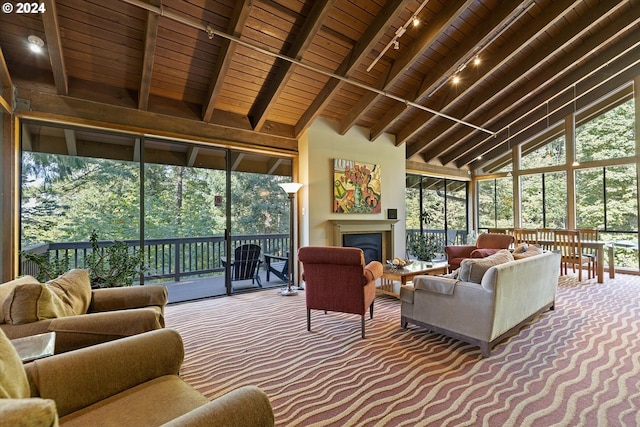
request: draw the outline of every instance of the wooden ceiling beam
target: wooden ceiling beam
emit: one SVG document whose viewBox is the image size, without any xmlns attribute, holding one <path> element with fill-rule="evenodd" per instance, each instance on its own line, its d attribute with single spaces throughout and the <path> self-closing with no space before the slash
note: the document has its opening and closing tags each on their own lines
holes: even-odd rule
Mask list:
<svg viewBox="0 0 640 427">
<path fill-rule="evenodd" d="M 199 150 L 199 147 L 193 146 L 189 146 L 188 150 L 187 151 L 187 160 L 186 165 L 189 167 L 193 167 L 197 158 Z"/>
<path fill-rule="evenodd" d="M 77 156 L 77 147 L 76 134 L 74 130 L 65 128 L 64 131 L 65 140 L 67 149 L 67 154 L 71 156 Z"/>
<path fill-rule="evenodd" d="M 403 10 L 407 0 L 389 0 L 377 15 L 372 23 L 363 34 L 343 60 L 334 74 L 340 76 L 348 77 L 369 53 L 371 50 Z M 323 109 L 346 82 L 332 77 L 325 85 L 295 125 L 295 134 L 297 138 L 303 133 L 320 114 Z"/>
<path fill-rule="evenodd" d="M 591 9 L 570 26 L 566 26 L 562 32 L 554 36 L 551 41 L 542 45 L 528 55 L 525 60 L 516 67 L 510 69 L 507 74 L 500 77 L 500 84 L 490 85 L 489 90 L 482 93 L 477 93 L 483 82 L 482 76 L 477 77 L 473 82 L 444 101 L 440 110 L 454 116 L 463 112 L 475 111 L 483 106 L 495 102 L 495 98 L 542 65 L 546 59 L 585 33 L 598 22 L 606 18 L 613 12 L 610 3 L 600 3 Z M 557 21 L 563 19 L 564 12 L 573 8 L 575 0 L 554 1 L 534 22 L 540 22 L 540 25 L 528 25 L 521 31 L 515 34 L 511 40 L 494 53 L 496 59 L 487 61 L 489 69 L 482 74 L 488 76 L 496 72 L 508 63 L 528 46 L 528 42 L 534 39 L 550 29 Z M 453 122 L 449 121 L 437 120 L 435 116 L 418 113 L 412 121 L 398 133 L 397 139 L 401 142 L 406 141 L 428 127 L 430 134 L 439 136 L 447 130 L 453 127 Z M 416 149 L 422 149 L 428 144 L 434 142 L 429 140 L 410 145 L 407 152 L 408 157 L 416 153 Z M 470 102 L 467 97 L 472 92 L 476 92 Z M 436 126 L 427 127 L 435 122 Z"/>
<path fill-rule="evenodd" d="M 509 123 L 509 131 L 502 131 L 496 137 L 489 140 L 473 140 L 473 144 L 457 160 L 457 165 L 473 163 L 479 155 L 483 155 L 483 162 L 489 161 L 500 154 L 486 155 L 493 149 L 508 142 L 513 146 L 523 143 L 533 135 L 517 134 L 535 125 L 547 127 L 547 122 L 552 125 L 574 111 L 584 107 L 589 103 L 597 101 L 598 97 L 605 95 L 631 79 L 637 74 L 637 67 L 640 62 L 640 44 L 633 33 L 621 42 L 604 50 L 600 55 L 577 68 L 574 72 L 566 76 L 540 94 L 532 98 L 527 105 L 527 111 L 522 107 L 507 116 L 502 118 L 501 122 Z M 624 77 L 616 76 L 614 83 L 600 83 L 616 73 Z M 622 56 L 614 60 L 609 54 L 616 51 L 618 57 L 621 50 L 626 53 Z M 574 86 L 576 95 L 582 99 L 576 101 L 577 108 L 573 108 L 574 92 Z M 601 68 L 606 63 L 606 67 L 594 73 L 594 70 Z M 549 107 L 544 103 L 548 100 L 551 100 Z M 632 50 L 628 51 L 629 45 L 633 45 Z M 551 113 L 547 121 L 547 115 Z"/>
<path fill-rule="evenodd" d="M 280 95 L 286 87 L 296 68 L 292 62 L 277 59 L 275 64 L 278 68 L 276 75 L 269 85 L 264 96 L 258 98 L 257 102 L 253 104 L 249 114 L 249 118 L 255 130 L 260 131 L 265 123 L 269 113 L 277 102 Z M 314 38 L 322 26 L 326 18 L 334 5 L 336 0 L 316 0 L 311 11 L 305 20 L 300 32 L 295 38 L 290 50 L 287 54 L 288 57 L 300 60 L 311 44 Z"/>
<path fill-rule="evenodd" d="M 470 0 L 456 0 L 454 1 L 449 1 L 443 10 L 437 15 L 433 21 L 429 23 L 426 30 L 422 32 L 414 41 L 404 49 L 403 53 L 392 65 L 388 74 L 383 75 L 376 84 L 376 87 L 383 91 L 387 90 L 399 80 L 404 74 L 407 68 L 411 66 L 436 39 L 449 29 L 454 20 L 474 1 Z M 341 122 L 339 132 L 342 134 L 346 133 L 369 108 L 383 96 L 379 94 L 368 94 L 359 101 L 349 112 Z M 407 108 L 401 105 L 399 108 Z"/>
<path fill-rule="evenodd" d="M 413 101 L 419 103 L 423 97 L 428 97 L 452 76 L 458 68 L 468 63 L 490 40 L 496 36 L 500 29 L 518 16 L 521 12 L 521 0 L 509 0 L 502 3 L 496 12 L 474 29 L 473 36 L 466 38 L 440 62 L 424 76 L 420 86 L 412 90 L 415 94 Z M 370 138 L 373 141 L 383 134 L 407 112 L 412 111 L 400 103 L 396 103 L 383 117 L 372 126 Z"/>
<path fill-rule="evenodd" d="M 126 132 L 157 135 L 163 137 L 184 139 L 185 135 L 194 140 L 225 147 L 243 147 L 249 149 L 266 149 L 293 152 L 297 151 L 297 139 L 266 134 L 227 126 L 210 124 L 194 119 L 189 119 L 91 101 L 32 90 L 24 90 L 18 87 L 18 108 L 16 113 L 24 117 L 67 122 L 82 126 L 94 126 Z"/>
<path fill-rule="evenodd" d="M 283 163 L 284 159 L 280 158 L 273 158 L 269 160 L 267 165 L 268 169 L 267 174 L 270 175 L 274 175 L 276 172 L 279 166 Z"/>
<path fill-rule="evenodd" d="M 142 72 L 138 100 L 138 108 L 142 110 L 147 110 L 148 108 L 150 90 L 154 59 L 157 42 L 158 25 L 159 17 L 156 13 L 149 11 L 147 14 L 147 19 L 145 33 L 145 38 L 144 55 L 142 65 Z M 159 7 L 161 6 L 160 0 L 152 0 L 151 5 Z"/>
<path fill-rule="evenodd" d="M 602 49 L 603 45 L 610 39 L 629 26 L 635 25 L 640 19 L 640 12 L 636 11 L 625 14 L 621 19 L 612 22 L 590 37 L 584 39 L 582 43 L 569 53 L 559 58 L 552 67 L 548 67 L 529 80 L 517 90 L 513 90 L 498 102 L 491 103 L 489 109 L 484 110 L 481 117 L 489 117 L 493 118 L 487 125 L 497 129 L 502 129 L 528 113 L 519 106 L 522 92 L 529 94 L 527 109 L 543 104 L 570 85 L 584 77 L 620 53 L 619 49 L 629 49 L 636 40 L 627 36 L 611 48 Z M 478 145 L 483 138 L 464 129 L 458 128 L 451 128 L 452 132 L 444 132 L 443 138 L 424 159 L 428 161 L 438 155 L 441 162 L 448 162 L 456 160 L 464 155 L 469 149 L 468 147 Z M 581 59 L 588 55 L 595 55 L 594 59 L 581 64 Z M 444 142 L 456 141 L 455 147 Z M 552 90 L 547 89 L 551 86 Z"/>
<path fill-rule="evenodd" d="M 216 101 L 222 89 L 226 75 L 230 67 L 237 48 L 237 42 L 227 39 L 223 39 L 221 49 L 211 77 L 211 81 L 203 108 L 202 120 L 205 122 L 211 122 L 215 108 Z M 236 1 L 234 11 L 229 23 L 228 33 L 235 37 L 240 38 L 242 30 L 246 23 L 252 7 L 252 0 L 245 0 L 243 1 Z"/>
<path fill-rule="evenodd" d="M 48 53 L 52 68 L 56 89 L 59 95 L 68 95 L 69 89 L 67 74 L 62 47 L 61 37 L 56 4 L 55 0 L 45 0 L 46 13 L 41 14 L 44 27 Z"/>
</svg>

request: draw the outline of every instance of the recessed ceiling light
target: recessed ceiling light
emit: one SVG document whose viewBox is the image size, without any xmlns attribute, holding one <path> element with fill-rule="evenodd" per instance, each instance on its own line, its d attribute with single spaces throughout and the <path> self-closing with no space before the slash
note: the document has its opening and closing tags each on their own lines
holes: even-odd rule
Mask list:
<svg viewBox="0 0 640 427">
<path fill-rule="evenodd" d="M 460 83 L 460 78 L 457 74 L 453 76 L 452 81 L 453 84 L 457 84 Z"/>
<path fill-rule="evenodd" d="M 29 46 L 33 53 L 41 53 L 44 46 L 44 41 L 39 37 L 35 35 L 29 35 L 27 41 L 28 39 Z"/>
</svg>

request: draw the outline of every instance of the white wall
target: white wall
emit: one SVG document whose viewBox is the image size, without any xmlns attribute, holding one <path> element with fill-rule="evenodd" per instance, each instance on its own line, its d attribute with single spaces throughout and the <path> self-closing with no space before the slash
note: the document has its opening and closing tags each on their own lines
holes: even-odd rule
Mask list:
<svg viewBox="0 0 640 427">
<path fill-rule="evenodd" d="M 370 142 L 368 129 L 354 127 L 343 136 L 338 133 L 338 123 L 330 120 L 318 118 L 299 141 L 299 179 L 304 185 L 300 192 L 298 211 L 301 216 L 299 246 L 314 245 L 332 245 L 332 227 L 328 220 L 333 219 L 386 219 L 387 208 L 398 209 L 398 221 L 395 226 L 394 256 L 405 257 L 405 144 L 395 147 L 393 135 L 385 134 Z M 335 158 L 352 160 L 381 165 L 381 214 L 333 214 L 333 162 Z"/>
</svg>

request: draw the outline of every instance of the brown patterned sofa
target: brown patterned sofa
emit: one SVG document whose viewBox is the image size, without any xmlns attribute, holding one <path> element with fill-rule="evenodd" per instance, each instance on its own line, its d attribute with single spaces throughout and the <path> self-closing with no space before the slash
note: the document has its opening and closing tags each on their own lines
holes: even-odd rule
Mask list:
<svg viewBox="0 0 640 427">
<path fill-rule="evenodd" d="M 0 329 L 11 339 L 19 338 L 49 332 L 56 332 L 55 352 L 60 353 L 165 327 L 164 326 L 164 307 L 167 302 L 167 289 L 163 286 L 136 286 L 120 288 L 91 289 L 87 270 L 74 269 L 55 279 L 43 284 L 29 275 L 0 285 Z"/>
<path fill-rule="evenodd" d="M 269 427 L 274 425 L 274 416 L 268 397 L 255 386 L 241 387 L 211 401 L 183 381 L 178 374 L 184 358 L 184 348 L 180 335 L 172 329 L 161 329 L 37 360 L 24 365 L 6 335 L 0 331 L 0 425 L 13 426 L 161 426 L 251 426 Z"/>
</svg>

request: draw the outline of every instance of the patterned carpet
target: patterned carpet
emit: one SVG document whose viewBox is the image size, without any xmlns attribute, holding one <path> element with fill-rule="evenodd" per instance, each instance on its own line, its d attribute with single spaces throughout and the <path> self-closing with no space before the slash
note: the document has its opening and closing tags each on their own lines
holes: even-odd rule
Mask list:
<svg viewBox="0 0 640 427">
<path fill-rule="evenodd" d="M 312 312 L 312 332 L 307 332 L 304 292 L 295 297 L 282 297 L 274 290 L 167 306 L 167 326 L 179 330 L 185 342 L 186 357 L 182 372 L 185 380 L 211 399 L 242 385 L 256 384 L 270 396 L 278 426 L 640 426 L 640 277 L 620 275 L 600 285 L 591 280 L 580 283 L 573 277 L 560 278 L 555 311 L 543 314 L 513 337 L 495 347 L 491 357 L 482 360 L 478 348 L 411 326 L 406 330 L 400 328 L 400 305 L 398 300 L 388 297 L 376 297 L 374 319 L 366 321 L 367 339 L 360 339 L 360 320 L 358 316 L 334 313 Z"/>
</svg>

